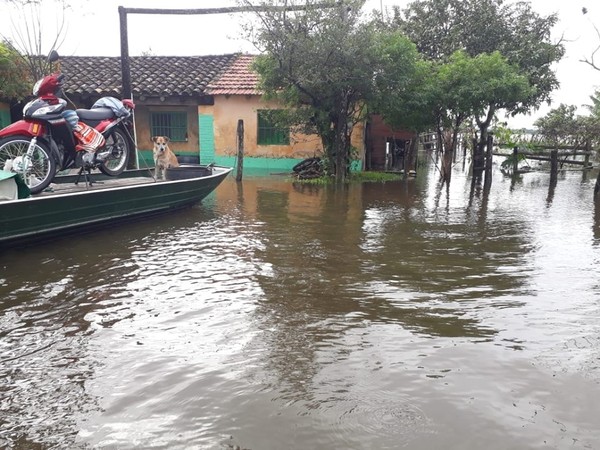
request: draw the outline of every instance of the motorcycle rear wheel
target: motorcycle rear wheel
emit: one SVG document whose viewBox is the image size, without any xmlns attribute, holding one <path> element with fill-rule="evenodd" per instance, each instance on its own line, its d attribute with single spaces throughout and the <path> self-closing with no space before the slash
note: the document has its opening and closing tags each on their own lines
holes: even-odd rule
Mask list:
<svg viewBox="0 0 600 450">
<path fill-rule="evenodd" d="M 110 176 L 116 176 L 121 174 L 127 167 L 130 155 L 129 148 L 129 142 L 123 131 L 116 129 L 106 138 L 105 150 L 111 152 L 111 156 L 100 164 L 99 170 L 103 173 Z"/>
<path fill-rule="evenodd" d="M 46 143 L 38 140 L 34 148 L 30 161 L 27 161 L 26 155 L 32 138 L 25 136 L 12 136 L 0 140 L 0 169 L 6 169 L 8 160 L 10 165 L 12 165 L 12 171 L 20 174 L 26 184 L 29 188 L 32 194 L 36 194 L 46 189 L 53 179 L 56 173 L 56 162 L 52 156 Z"/>
</svg>

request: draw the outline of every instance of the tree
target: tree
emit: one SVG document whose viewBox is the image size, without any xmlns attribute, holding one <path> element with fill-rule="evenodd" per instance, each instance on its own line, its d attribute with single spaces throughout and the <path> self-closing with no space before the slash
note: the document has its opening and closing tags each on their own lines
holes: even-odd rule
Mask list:
<svg viewBox="0 0 600 450">
<path fill-rule="evenodd" d="M 375 74 L 375 97 L 370 107 L 370 111 L 380 114 L 386 123 L 393 128 L 413 131 L 417 135 L 422 132 L 433 129 L 435 125 L 435 118 L 431 104 L 432 95 L 431 88 L 431 79 L 433 72 L 432 63 L 423 59 L 417 50 L 415 44 L 397 30 L 388 29 L 384 28 L 377 33 L 375 49 L 380 66 Z M 405 169 L 415 169 L 418 139 L 413 139 L 405 157 Z"/>
<path fill-rule="evenodd" d="M 441 172 L 443 181 L 450 182 L 453 157 L 457 147 L 459 135 L 463 124 L 471 117 L 477 114 L 486 100 L 487 96 L 486 89 L 489 83 L 499 82 L 487 77 L 492 75 L 488 68 L 493 62 L 493 56 L 482 54 L 474 58 L 461 51 L 457 51 L 450 57 L 448 62 L 435 64 L 435 74 L 433 78 L 432 101 L 433 110 L 435 114 L 438 142 L 444 155 Z"/>
<path fill-rule="evenodd" d="M 19 100 L 31 93 L 31 84 L 29 81 L 27 68 L 24 64 L 20 55 L 4 43 L 0 42 L 0 99 L 11 100 Z"/>
<path fill-rule="evenodd" d="M 567 145 L 581 148 L 594 145 L 598 145 L 600 138 L 600 92 L 596 91 L 590 98 L 592 101 L 592 105 L 585 105 L 591 114 L 584 116 L 576 115 L 577 107 L 573 105 L 568 105 L 562 104 L 557 108 L 552 109 L 545 116 L 538 119 L 534 125 L 538 128 L 538 132 L 546 143 L 556 148 L 560 145 Z"/>
<path fill-rule="evenodd" d="M 484 114 L 489 114 L 482 120 L 487 120 L 493 113 L 495 107 L 507 104 L 528 95 L 530 88 L 526 77 L 522 75 L 497 52 L 490 54 L 483 53 L 473 57 L 462 51 L 458 51 L 451 55 L 446 62 L 429 62 L 418 59 L 412 65 L 406 62 L 410 47 L 400 50 L 402 46 L 392 45 L 388 47 L 392 56 L 390 66 L 384 71 L 387 75 L 379 104 L 379 108 L 387 123 L 419 131 L 432 128 L 437 132 L 440 149 L 444 155 L 441 173 L 444 181 L 449 181 L 453 157 L 463 125 L 472 117 L 478 118 Z M 400 55 L 405 55 L 404 61 Z"/>
<path fill-rule="evenodd" d="M 66 33 L 65 12 L 70 6 L 69 0 L 59 0 L 47 1 L 42 4 L 42 0 L 0 0 L 5 2 L 10 10 L 9 19 L 5 22 L 10 23 L 12 29 L 10 33 L 2 32 L 0 36 L 11 49 L 20 56 L 29 71 L 31 79 L 38 80 L 52 71 L 52 65 L 43 57 L 53 50 L 57 50 L 65 39 Z M 55 17 L 47 17 L 51 10 Z M 49 44 L 44 40 L 49 37 Z"/>
<path fill-rule="evenodd" d="M 578 107 L 571 105 L 561 104 L 558 108 L 554 108 L 543 117 L 536 120 L 534 124 L 538 129 L 539 132 L 549 144 L 556 148 L 559 144 L 563 143 L 569 138 L 577 134 L 578 130 L 577 120 L 575 114 Z"/>
<path fill-rule="evenodd" d="M 535 92 L 535 88 L 530 84 L 530 79 L 519 70 L 517 66 L 508 62 L 499 52 L 495 50 L 492 54 L 483 53 L 474 57 L 474 65 L 472 69 L 472 85 L 473 115 L 479 130 L 479 141 L 475 153 L 475 169 L 483 169 L 483 155 L 488 136 L 488 130 L 497 111 L 501 109 L 508 110 L 513 108 L 525 99 L 530 98 Z"/>
<path fill-rule="evenodd" d="M 419 50 L 430 60 L 446 62 L 456 50 L 461 50 L 473 57 L 483 53 L 492 54 L 497 51 L 507 60 L 508 64 L 518 69 L 518 74 L 527 77 L 530 88 L 521 90 L 519 96 L 490 98 L 486 110 L 479 111 L 477 123 L 479 130 L 479 151 L 485 146 L 486 135 L 495 113 L 501 109 L 512 115 L 527 112 L 550 100 L 550 94 L 559 84 L 552 65 L 564 56 L 564 48 L 561 42 L 551 43 L 551 32 L 558 19 L 556 15 L 542 16 L 533 11 L 530 4 L 523 2 L 504 4 L 503 0 L 416 0 L 402 12 L 396 7 L 393 23 L 416 43 Z"/>
<path fill-rule="evenodd" d="M 374 94 L 373 76 L 377 69 L 377 54 L 374 50 L 375 42 L 374 25 L 360 22 L 360 10 L 365 0 L 325 1 L 317 4 L 312 0 L 304 1 L 305 9 L 292 11 L 281 8 L 292 3 L 284 0 L 269 0 L 262 2 L 261 7 L 272 6 L 257 13 L 261 25 L 248 27 L 248 34 L 262 54 L 257 60 L 255 67 L 261 78 L 261 87 L 267 98 L 275 98 L 287 107 L 288 119 L 304 130 L 318 134 L 322 141 L 331 174 L 335 174 L 337 181 L 343 181 L 348 174 L 351 149 L 350 138 L 353 127 L 365 117 L 367 105 Z"/>
<path fill-rule="evenodd" d="M 379 69 L 374 76 L 375 86 L 375 98 L 371 108 L 382 114 L 387 124 L 395 128 L 402 128 L 419 133 L 433 128 L 436 122 L 434 113 L 432 109 L 433 93 L 432 78 L 435 72 L 433 63 L 423 59 L 417 50 L 416 45 L 400 32 L 396 30 L 385 30 L 377 34 L 375 49 L 379 63 Z"/>
</svg>

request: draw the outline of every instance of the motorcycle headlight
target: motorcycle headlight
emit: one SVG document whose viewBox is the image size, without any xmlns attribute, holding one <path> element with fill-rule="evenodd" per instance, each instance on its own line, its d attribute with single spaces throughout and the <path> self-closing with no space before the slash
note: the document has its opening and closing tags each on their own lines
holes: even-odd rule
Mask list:
<svg viewBox="0 0 600 450">
<path fill-rule="evenodd" d="M 34 84 L 33 89 L 32 91 L 33 95 L 37 96 L 38 94 L 41 83 L 43 80 L 44 79 L 40 79 Z"/>
<path fill-rule="evenodd" d="M 33 112 L 32 115 L 33 117 L 45 115 L 56 111 L 63 107 L 60 103 L 56 105 L 51 105 L 42 107 Z"/>
</svg>

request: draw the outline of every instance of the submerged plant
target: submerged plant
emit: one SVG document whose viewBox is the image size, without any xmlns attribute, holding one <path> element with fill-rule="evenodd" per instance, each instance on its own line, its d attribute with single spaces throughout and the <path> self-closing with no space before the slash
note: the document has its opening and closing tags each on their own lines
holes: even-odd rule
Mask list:
<svg viewBox="0 0 600 450">
<path fill-rule="evenodd" d="M 522 161 L 525 161 L 526 159 L 525 155 L 521 153 L 513 153 L 506 156 L 505 160 L 501 164 L 501 170 L 505 172 L 512 172 L 515 165 Z"/>
<path fill-rule="evenodd" d="M 345 182 L 348 183 L 375 182 L 381 183 L 400 180 L 402 175 L 383 172 L 375 172 L 370 171 L 366 172 L 352 172 L 349 177 L 346 178 Z M 335 178 L 325 175 L 317 178 L 298 180 L 294 180 L 295 183 L 318 185 L 326 185 L 335 183 Z"/>
</svg>

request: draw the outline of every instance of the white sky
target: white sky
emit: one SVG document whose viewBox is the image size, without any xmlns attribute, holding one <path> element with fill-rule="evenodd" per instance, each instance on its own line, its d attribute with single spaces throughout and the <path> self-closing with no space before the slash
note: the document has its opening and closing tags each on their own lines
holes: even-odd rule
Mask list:
<svg viewBox="0 0 600 450">
<path fill-rule="evenodd" d="M 128 21 L 130 55 L 137 55 L 147 50 L 156 55 L 202 55 L 230 53 L 240 51 L 253 52 L 254 48 L 241 39 L 237 15 L 195 15 L 191 16 L 169 15 L 137 15 L 129 14 Z M 553 108 L 562 103 L 580 106 L 589 102 L 589 97 L 600 84 L 600 72 L 579 61 L 585 57 L 589 57 L 600 42 L 592 24 L 600 25 L 600 4 L 595 0 L 530 0 L 534 9 L 543 15 L 558 12 L 561 21 L 555 28 L 555 40 L 563 36 L 567 41 L 565 58 L 555 67 L 562 87 L 553 94 Z M 118 6 L 137 8 L 212 8 L 236 5 L 234 0 L 82 0 L 72 2 L 75 7 L 65 13 L 68 21 L 66 39 L 59 49 L 60 54 L 87 56 L 118 56 L 120 52 L 120 42 Z M 11 36 L 14 29 L 7 17 L 20 21 L 4 1 L 0 0 L 0 35 Z M 411 0 L 367 0 L 366 10 L 387 8 L 397 4 L 403 9 Z M 550 107 L 544 107 L 533 115 L 520 117 L 510 121 L 511 127 L 531 126 L 536 117 L 546 114 Z M 50 36 L 55 34 L 55 23 L 62 14 L 51 11 L 45 16 L 49 19 L 43 26 Z M 52 45 L 49 39 L 43 42 L 43 47 Z M 582 15 L 584 5 L 589 10 L 588 14 Z M 46 5 L 53 5 L 53 2 L 42 2 Z M 600 64 L 600 51 L 598 58 Z"/>
</svg>

